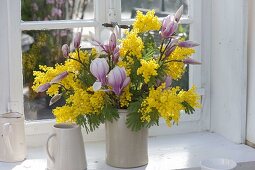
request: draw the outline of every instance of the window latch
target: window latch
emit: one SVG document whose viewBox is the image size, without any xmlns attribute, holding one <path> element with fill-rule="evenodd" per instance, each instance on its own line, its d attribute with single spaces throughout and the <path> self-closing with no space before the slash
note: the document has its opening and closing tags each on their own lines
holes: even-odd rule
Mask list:
<svg viewBox="0 0 255 170">
<path fill-rule="evenodd" d="M 109 23 L 103 23 L 102 26 L 107 27 L 111 27 L 114 28 L 117 24 L 119 28 L 128 29 L 132 29 L 132 25 L 120 25 L 116 22 L 113 22 Z"/>
</svg>

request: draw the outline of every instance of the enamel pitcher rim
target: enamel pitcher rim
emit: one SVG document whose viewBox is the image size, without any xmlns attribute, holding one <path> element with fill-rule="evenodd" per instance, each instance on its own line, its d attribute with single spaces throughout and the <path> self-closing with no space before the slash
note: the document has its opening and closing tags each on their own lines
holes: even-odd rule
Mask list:
<svg viewBox="0 0 255 170">
<path fill-rule="evenodd" d="M 73 123 L 58 123 L 53 126 L 55 129 L 62 130 L 71 130 L 79 128 L 79 126 L 77 124 Z"/>
</svg>

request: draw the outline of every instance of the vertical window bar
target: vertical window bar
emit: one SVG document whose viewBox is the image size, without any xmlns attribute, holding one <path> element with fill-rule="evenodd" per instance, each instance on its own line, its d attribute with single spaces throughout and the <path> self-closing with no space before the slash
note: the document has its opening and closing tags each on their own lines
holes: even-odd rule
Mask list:
<svg viewBox="0 0 255 170">
<path fill-rule="evenodd" d="M 13 111 L 22 113 L 24 112 L 23 103 L 23 92 L 22 87 L 23 82 L 22 75 L 22 69 L 21 48 L 21 41 L 20 27 L 20 23 L 19 25 L 21 18 L 20 14 L 21 8 L 21 4 L 20 0 L 16 0 L 8 1 L 10 0 L 5 0 L 7 4 L 8 20 L 8 47 L 9 59 L 8 57 L 9 63 L 9 96 L 8 111 Z"/>
</svg>

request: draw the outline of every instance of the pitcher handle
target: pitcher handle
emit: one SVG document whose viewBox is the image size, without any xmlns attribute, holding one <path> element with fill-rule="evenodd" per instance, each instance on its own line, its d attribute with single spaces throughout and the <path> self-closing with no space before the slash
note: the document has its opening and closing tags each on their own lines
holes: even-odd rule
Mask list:
<svg viewBox="0 0 255 170">
<path fill-rule="evenodd" d="M 50 154 L 49 149 L 49 142 L 52 137 L 56 137 L 56 134 L 54 133 L 50 135 L 47 140 L 46 147 L 46 151 L 48 156 L 53 163 L 55 162 L 55 158 Z"/>
<path fill-rule="evenodd" d="M 8 149 L 10 154 L 14 153 L 13 152 L 13 150 L 10 140 L 11 126 L 11 125 L 10 123 L 7 123 L 3 124 L 3 138 L 5 145 L 7 147 L 7 151 Z"/>
</svg>

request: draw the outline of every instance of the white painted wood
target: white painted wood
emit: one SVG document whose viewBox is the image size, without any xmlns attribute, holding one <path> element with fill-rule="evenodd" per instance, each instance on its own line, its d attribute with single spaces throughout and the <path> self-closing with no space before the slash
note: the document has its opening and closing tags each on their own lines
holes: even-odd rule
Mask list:
<svg viewBox="0 0 255 170">
<path fill-rule="evenodd" d="M 8 18 L 7 1 L 9 0 L 1 0 L 0 5 L 0 21 L 1 19 L 0 26 L 1 30 L 0 31 L 0 52 L 1 50 L 0 59 L 1 59 L 0 66 L 0 91 L 0 114 L 5 113 L 7 110 L 9 98 L 9 78 L 8 73 L 9 75 L 9 71 L 8 62 L 9 64 L 8 58 L 9 54 L 8 47 Z"/>
<path fill-rule="evenodd" d="M 9 38 L 8 45 L 9 55 L 7 56 L 9 60 L 9 79 L 10 77 L 9 90 L 10 95 L 9 97 L 8 110 L 11 111 L 16 111 L 22 113 L 24 113 L 23 99 L 23 85 L 22 64 L 21 43 L 21 36 L 20 23 L 19 23 L 21 19 L 21 1 L 19 0 L 13 0 L 11 1 L 7 0 L 8 20 L 8 40 Z"/>
<path fill-rule="evenodd" d="M 122 19 L 120 22 L 120 24 L 130 25 L 136 20 L 134 19 Z M 192 23 L 192 20 L 189 18 L 185 17 L 180 19 L 180 24 L 188 24 Z M 159 18 L 160 21 L 163 21 L 163 18 Z"/>
<path fill-rule="evenodd" d="M 201 59 L 202 65 L 201 70 L 201 87 L 202 85 L 204 91 L 201 102 L 202 102 L 201 121 L 201 128 L 204 130 L 210 130 L 211 126 L 210 119 L 210 91 L 211 71 L 210 73 L 211 63 L 210 61 L 211 59 L 211 16 L 212 18 L 211 11 L 212 1 L 210 0 L 205 0 L 207 1 L 202 1 L 202 10 L 201 33 L 202 33 L 200 46 L 201 50 Z"/>
<path fill-rule="evenodd" d="M 216 158 L 226 158 L 235 160 L 239 164 L 237 170 L 255 170 L 255 150 L 245 145 L 236 144 L 227 140 L 221 136 L 214 133 L 203 132 L 199 133 L 182 134 L 166 136 L 149 137 L 148 147 L 149 153 L 149 165 L 133 169 L 136 170 L 165 170 L 176 169 L 191 168 L 188 170 L 200 170 L 200 161 L 205 159 Z M 45 170 L 46 166 L 46 156 L 45 147 L 40 147 L 38 148 L 28 148 L 28 159 L 23 162 L 15 163 L 0 163 L 0 170 Z M 105 142 L 85 142 L 85 147 L 87 160 L 88 170 L 119 170 L 121 169 L 111 167 L 105 164 Z"/>
<path fill-rule="evenodd" d="M 103 41 L 105 38 L 102 34 L 105 29 L 102 25 L 102 24 L 107 22 L 107 10 L 106 10 L 108 7 L 109 3 L 107 3 L 109 0 L 106 1 L 96 0 L 94 2 L 95 18 L 98 23 L 100 23 L 96 28 L 95 26 L 95 31 L 96 37 L 97 39 Z"/>
<path fill-rule="evenodd" d="M 255 32 L 254 34 L 255 26 L 255 3 L 253 0 L 249 0 L 249 14 L 248 37 L 248 84 L 247 103 L 247 140 L 250 142 L 255 143 L 255 94 L 255 75 L 254 77 L 255 69 L 254 65 L 255 63 Z"/>
<path fill-rule="evenodd" d="M 200 0 L 190 0 L 189 7 L 189 14 L 188 18 L 192 21 L 190 25 L 189 39 L 196 42 L 200 44 L 202 43 L 202 38 L 201 40 L 202 34 L 201 35 L 202 29 L 202 1 Z M 202 84 L 201 80 L 202 72 L 201 70 L 203 65 L 189 65 L 189 85 L 190 89 L 194 84 L 196 86 L 199 91 L 199 89 L 203 91 L 204 91 L 204 87 L 201 86 Z M 183 116 L 184 120 L 190 120 L 190 121 L 194 120 L 195 116 L 196 120 L 200 120 L 201 116 L 202 112 L 201 114 L 202 109 L 197 109 L 193 115 L 187 115 Z M 201 61 L 201 46 L 197 46 L 199 47 L 195 47 L 196 53 L 192 55 L 192 58 L 198 61 Z M 201 99 L 202 104 L 204 104 L 202 100 Z M 199 121 L 199 125 L 201 124 Z M 202 94 L 201 97 L 202 99 Z"/>
<path fill-rule="evenodd" d="M 10 1 L 6 0 L 2 0 L 0 5 L 1 13 L 1 21 L 0 25 L 2 28 L 0 32 L 1 36 L 0 42 L 1 46 L 0 48 L 1 54 L 0 70 L 1 74 L 0 77 L 1 83 L 0 87 L 1 89 L 0 102 L 1 100 L 0 109 L 0 114 L 9 111 L 15 111 L 23 113 L 23 98 L 22 89 L 23 79 L 22 75 L 21 46 L 21 41 L 20 28 L 19 30 L 20 24 L 19 25 L 20 17 L 20 0 Z"/>
<path fill-rule="evenodd" d="M 39 121 L 27 122 L 25 123 L 26 141 L 28 147 L 33 147 L 44 146 L 47 138 L 50 134 L 52 131 L 52 127 L 55 123 L 55 120 L 50 119 L 52 120 L 43 120 Z M 199 120 L 195 121 L 195 120 L 190 121 L 186 120 L 187 121 L 180 121 L 179 125 L 177 126 L 175 125 L 170 128 L 164 123 L 160 123 L 160 126 L 155 126 L 150 128 L 149 131 L 149 136 L 159 136 L 173 134 L 196 132 L 201 131 L 200 121 Z M 93 132 L 88 134 L 86 133 L 85 129 L 82 129 L 84 140 L 84 141 L 88 142 L 89 141 L 100 141 L 105 140 L 105 129 L 104 125 L 101 125 L 100 127 Z"/>
<path fill-rule="evenodd" d="M 191 0 L 190 3 L 191 1 L 189 8 L 189 16 L 193 22 L 190 25 L 190 32 L 189 39 L 198 43 L 201 44 L 202 40 L 201 38 L 202 36 L 201 32 L 202 32 L 201 28 L 202 10 L 202 4 L 201 0 Z M 201 66 L 195 65 L 194 66 L 190 65 L 189 72 L 189 87 L 192 87 L 194 84 L 197 88 L 201 88 L 201 74 L 202 74 L 201 70 Z M 192 54 L 192 58 L 198 61 L 201 61 L 201 47 L 199 46 L 195 48 L 196 52 L 193 56 Z"/>
<path fill-rule="evenodd" d="M 72 28 L 87 27 L 91 27 L 98 26 L 99 22 L 98 24 L 95 20 L 91 19 L 92 20 L 65 20 L 47 21 L 26 21 L 21 22 L 21 29 L 24 30 L 41 30 L 58 29 L 67 29 Z"/>
<path fill-rule="evenodd" d="M 247 21 L 247 0 L 235 0 L 235 3 L 231 0 L 213 0 L 212 3 L 212 46 L 211 69 L 211 130 L 224 136 L 234 142 L 240 143 L 244 142 L 246 114 L 246 106 L 247 66 L 246 43 Z"/>
<path fill-rule="evenodd" d="M 108 11 L 108 15 L 107 19 L 108 17 L 107 21 L 110 22 L 116 22 L 120 23 L 121 19 L 121 1 L 117 0 L 109 0 L 109 6 L 107 10 Z"/>
</svg>

